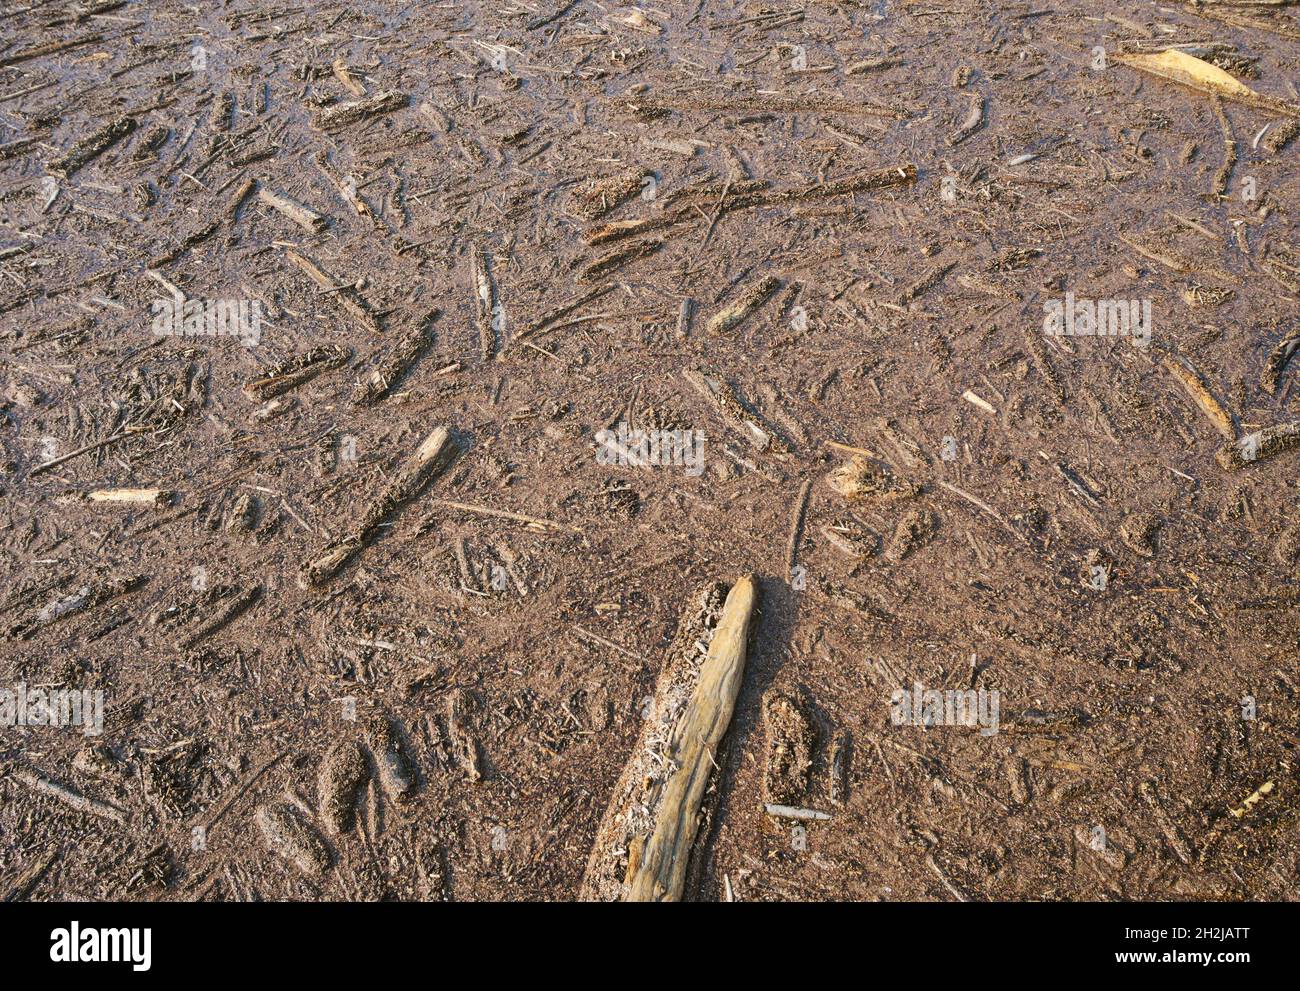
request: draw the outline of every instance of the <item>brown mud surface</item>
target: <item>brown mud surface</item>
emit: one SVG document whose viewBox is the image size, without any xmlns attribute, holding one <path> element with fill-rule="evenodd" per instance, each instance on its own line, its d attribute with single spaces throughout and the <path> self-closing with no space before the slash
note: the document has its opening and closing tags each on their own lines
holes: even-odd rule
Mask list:
<svg viewBox="0 0 1300 991">
<path fill-rule="evenodd" d="M 1296 899 L 1300 866 L 1297 464 L 1293 347 L 1300 279 L 1295 125 L 1300 17 L 1287 5 L 1036 2 L 594 3 L 12 2 L 0 13 L 0 689 L 103 691 L 103 734 L 9 721 L 0 728 L 0 897 L 15 899 L 568 899 L 577 897 L 607 803 L 638 739 L 675 631 L 699 589 L 754 573 L 761 593 L 733 718 L 716 756 L 688 899 Z M 1150 302 L 1150 339 L 1044 334 L 1046 302 L 1070 299 Z M 998 692 L 998 727 L 894 725 L 890 699 L 913 688 Z M 607 464 L 595 437 L 620 430 L 704 432 L 703 468 Z M 1173 47 L 1230 73 L 1262 100 L 1182 84 L 1125 59 Z M 241 333 L 208 334 L 215 301 L 228 301 Z"/>
</svg>

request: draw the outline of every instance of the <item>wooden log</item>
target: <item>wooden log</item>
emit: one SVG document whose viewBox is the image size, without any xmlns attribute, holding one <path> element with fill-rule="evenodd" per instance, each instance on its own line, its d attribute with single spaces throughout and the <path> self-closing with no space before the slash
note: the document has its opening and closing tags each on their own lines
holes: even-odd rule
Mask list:
<svg viewBox="0 0 1300 991">
<path fill-rule="evenodd" d="M 597 834 L 579 895 L 583 900 L 680 900 L 684 893 L 705 792 L 716 763 L 715 755 L 730 722 L 745 666 L 748 633 L 757 593 L 753 577 L 742 577 L 730 591 L 715 581 L 698 590 L 690 601 L 668 653 L 650 713 L 615 788 Z"/>
</svg>

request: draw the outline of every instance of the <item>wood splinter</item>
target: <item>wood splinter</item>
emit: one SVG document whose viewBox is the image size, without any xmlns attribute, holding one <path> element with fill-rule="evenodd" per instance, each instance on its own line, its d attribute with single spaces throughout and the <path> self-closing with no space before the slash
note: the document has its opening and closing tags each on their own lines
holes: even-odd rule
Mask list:
<svg viewBox="0 0 1300 991">
<path fill-rule="evenodd" d="M 167 506 L 171 501 L 174 493 L 170 490 L 157 488 L 114 488 L 93 490 L 87 494 L 87 500 L 94 502 L 106 502 L 144 504 Z"/>
</svg>

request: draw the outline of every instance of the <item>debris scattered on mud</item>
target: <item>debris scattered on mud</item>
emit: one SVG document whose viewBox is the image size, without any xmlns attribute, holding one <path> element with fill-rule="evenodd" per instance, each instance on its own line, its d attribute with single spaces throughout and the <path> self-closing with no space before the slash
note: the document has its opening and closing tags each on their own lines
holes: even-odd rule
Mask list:
<svg viewBox="0 0 1300 991">
<path fill-rule="evenodd" d="M 1295 4 L 869 3 L 605 7 L 599 4 L 191 3 L 24 3 L 7 12 L 0 61 L 0 733 L 0 861 L 5 899 L 312 900 L 448 899 L 1285 900 L 1296 895 L 1297 626 L 1300 246 L 1296 246 L 1299 14 Z"/>
</svg>

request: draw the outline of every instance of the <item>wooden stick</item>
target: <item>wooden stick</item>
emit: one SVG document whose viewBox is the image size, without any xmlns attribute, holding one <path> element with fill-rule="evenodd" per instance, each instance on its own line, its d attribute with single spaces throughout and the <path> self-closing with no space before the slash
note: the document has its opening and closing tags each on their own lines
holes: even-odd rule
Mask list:
<svg viewBox="0 0 1300 991">
<path fill-rule="evenodd" d="M 792 580 L 794 569 L 797 562 L 797 556 L 803 530 L 803 524 L 812 483 L 811 480 L 805 480 L 801 487 L 797 497 L 786 549 L 786 581 Z"/>
<path fill-rule="evenodd" d="M 171 500 L 173 493 L 169 490 L 154 488 L 116 488 L 112 489 L 98 489 L 88 493 L 88 500 L 95 502 L 148 503 L 156 505 L 167 505 Z"/>
<path fill-rule="evenodd" d="M 280 213 L 310 233 L 318 233 L 324 230 L 328 224 L 325 217 L 292 199 L 266 187 L 258 189 L 258 198 L 260 202 Z"/>
<path fill-rule="evenodd" d="M 46 795 L 59 801 L 76 811 L 108 819 L 120 825 L 126 825 L 127 814 L 115 806 L 89 798 L 65 786 L 27 771 L 18 770 L 13 772 L 13 777 L 37 793 Z"/>
<path fill-rule="evenodd" d="M 446 507 L 480 515 L 484 515 L 523 523 L 534 529 L 544 530 L 551 529 L 565 529 L 564 525 L 551 520 L 544 519 L 478 505 L 455 502 L 447 500 L 437 500 L 438 504 Z"/>
<path fill-rule="evenodd" d="M 1026 544 L 1030 542 L 1017 530 L 999 513 L 990 506 L 968 492 L 940 479 L 936 479 L 937 484 L 992 516 L 998 523 L 1018 540 Z"/>
<path fill-rule="evenodd" d="M 266 371 L 263 376 L 244 385 L 243 392 L 248 399 L 256 401 L 265 401 L 301 385 L 325 371 L 340 367 L 351 358 L 351 349 L 340 345 L 320 345 L 284 361 Z"/>
<path fill-rule="evenodd" d="M 51 469 L 83 454 L 91 452 L 118 442 L 139 431 L 129 429 L 104 439 L 87 444 L 73 451 L 50 460 L 34 467 L 29 474 L 34 475 Z"/>
<path fill-rule="evenodd" d="M 373 333 L 380 333 L 382 329 L 377 318 L 366 301 L 355 289 L 349 286 L 339 289 L 338 282 L 310 259 L 292 250 L 286 250 L 286 257 L 321 288 L 331 290 L 331 296 L 350 314 L 360 322 L 365 329 Z"/>
<path fill-rule="evenodd" d="M 788 453 L 788 447 L 782 439 L 764 426 L 745 408 L 729 385 L 723 380 L 712 377 L 697 369 L 685 369 L 682 374 L 686 382 L 713 405 L 719 416 L 728 427 L 745 439 L 757 450 L 763 451 L 771 447 L 775 452 Z"/>
<path fill-rule="evenodd" d="M 1167 371 L 1175 378 L 1188 396 L 1192 399 L 1223 438 L 1228 441 L 1235 441 L 1237 434 L 1232 418 L 1211 392 L 1200 374 L 1187 365 L 1187 363 L 1171 355 L 1164 355 L 1162 363 Z"/>
<path fill-rule="evenodd" d="M 432 431 L 379 495 L 367 508 L 353 530 L 323 547 L 314 559 L 304 566 L 299 583 L 304 587 L 322 584 L 336 574 L 350 558 L 358 552 L 393 512 L 420 492 L 454 457 L 459 448 L 446 427 L 439 427 Z"/>
</svg>

